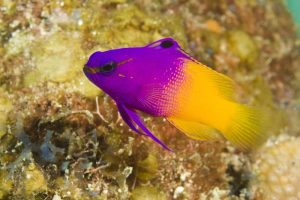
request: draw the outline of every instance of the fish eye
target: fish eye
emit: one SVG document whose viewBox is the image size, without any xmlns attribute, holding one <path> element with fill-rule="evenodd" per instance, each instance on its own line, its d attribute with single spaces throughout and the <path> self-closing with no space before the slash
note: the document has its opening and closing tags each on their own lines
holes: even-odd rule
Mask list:
<svg viewBox="0 0 300 200">
<path fill-rule="evenodd" d="M 168 48 L 173 46 L 174 45 L 173 41 L 169 40 L 164 40 L 166 41 L 161 42 L 160 46 L 163 48 Z"/>
<path fill-rule="evenodd" d="M 110 62 L 103 64 L 100 68 L 100 72 L 104 73 L 108 73 L 113 71 L 117 66 L 117 63 L 113 61 L 110 61 Z"/>
</svg>

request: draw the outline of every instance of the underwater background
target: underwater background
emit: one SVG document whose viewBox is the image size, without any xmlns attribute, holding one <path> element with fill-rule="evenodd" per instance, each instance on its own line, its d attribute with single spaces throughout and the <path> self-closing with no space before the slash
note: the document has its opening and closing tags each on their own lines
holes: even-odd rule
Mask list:
<svg viewBox="0 0 300 200">
<path fill-rule="evenodd" d="M 171 199 L 186 200 L 250 199 L 261 200 L 300 199 L 300 81 L 299 0 L 215 0 L 57 0 L 53 1 L 45 0 L 0 0 L 0 199 L 34 199 L 53 200 L 98 199 L 167 200 Z M 176 153 L 171 153 L 165 150 L 148 138 L 137 135 L 122 121 L 112 100 L 85 78 L 82 69 L 89 55 L 96 50 L 101 51 L 120 47 L 141 46 L 164 37 L 174 37 L 186 51 L 198 60 L 235 80 L 238 85 L 238 98 L 245 103 L 268 108 L 272 114 L 270 136 L 269 140 L 260 148 L 252 152 L 242 152 L 226 141 L 196 141 L 190 139 L 170 125 L 166 120 L 145 115 L 145 124 Z"/>
</svg>

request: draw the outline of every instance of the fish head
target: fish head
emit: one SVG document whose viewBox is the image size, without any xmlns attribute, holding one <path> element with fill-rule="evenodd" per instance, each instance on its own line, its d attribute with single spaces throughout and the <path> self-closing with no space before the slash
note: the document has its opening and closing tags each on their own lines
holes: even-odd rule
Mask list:
<svg viewBox="0 0 300 200">
<path fill-rule="evenodd" d="M 120 91 L 124 91 L 124 89 L 133 83 L 129 84 L 127 77 L 132 73 L 130 72 L 134 70 L 132 64 L 127 64 L 133 61 L 133 57 L 128 54 L 126 49 L 118 49 L 101 52 L 99 51 L 94 52 L 89 58 L 83 69 L 83 71 L 88 79 L 97 86 L 112 97 L 120 96 Z"/>
<path fill-rule="evenodd" d="M 102 52 L 98 51 L 92 54 L 85 65 L 83 70 L 88 79 L 114 99 L 127 98 L 131 98 L 133 99 L 139 89 L 144 85 L 153 83 L 154 80 L 159 80 L 163 73 L 166 67 L 171 65 L 178 56 L 182 56 L 182 53 L 177 49 L 181 49 L 177 42 L 171 38 L 164 38 L 142 47 L 123 48 L 110 50 Z"/>
</svg>

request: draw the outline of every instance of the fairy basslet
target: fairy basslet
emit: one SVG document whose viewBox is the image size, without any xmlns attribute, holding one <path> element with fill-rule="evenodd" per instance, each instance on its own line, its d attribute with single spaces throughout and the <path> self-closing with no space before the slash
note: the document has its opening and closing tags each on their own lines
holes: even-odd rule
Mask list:
<svg viewBox="0 0 300 200">
<path fill-rule="evenodd" d="M 238 103 L 234 98 L 234 83 L 229 77 L 225 76 L 202 64 L 187 54 L 173 38 L 164 38 L 142 47 L 124 48 L 116 49 L 102 52 L 98 51 L 93 53 L 90 57 L 83 70 L 88 79 L 105 92 L 116 102 L 121 116 L 131 129 L 140 134 L 147 135 L 166 149 L 171 150 L 147 129 L 137 111 L 141 111 L 150 115 L 164 117 L 180 130 L 188 136 L 194 139 L 201 140 L 214 140 L 226 138 L 234 144 L 243 149 L 248 149 L 257 146 L 263 142 L 266 137 L 264 133 L 264 124 L 262 114 L 260 110 Z"/>
</svg>

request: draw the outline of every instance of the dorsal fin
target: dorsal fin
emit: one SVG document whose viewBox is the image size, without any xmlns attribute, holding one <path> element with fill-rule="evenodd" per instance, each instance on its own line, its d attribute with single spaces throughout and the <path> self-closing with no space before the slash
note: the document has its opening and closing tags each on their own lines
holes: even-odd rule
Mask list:
<svg viewBox="0 0 300 200">
<path fill-rule="evenodd" d="M 235 84 L 233 80 L 230 78 L 224 75 L 201 63 L 192 61 L 190 61 L 186 63 L 188 63 L 188 67 L 186 68 L 187 72 L 191 77 L 194 81 L 194 84 L 205 84 L 204 87 L 206 87 L 212 91 L 216 92 L 224 98 L 228 100 L 235 100 L 234 93 Z"/>
</svg>

